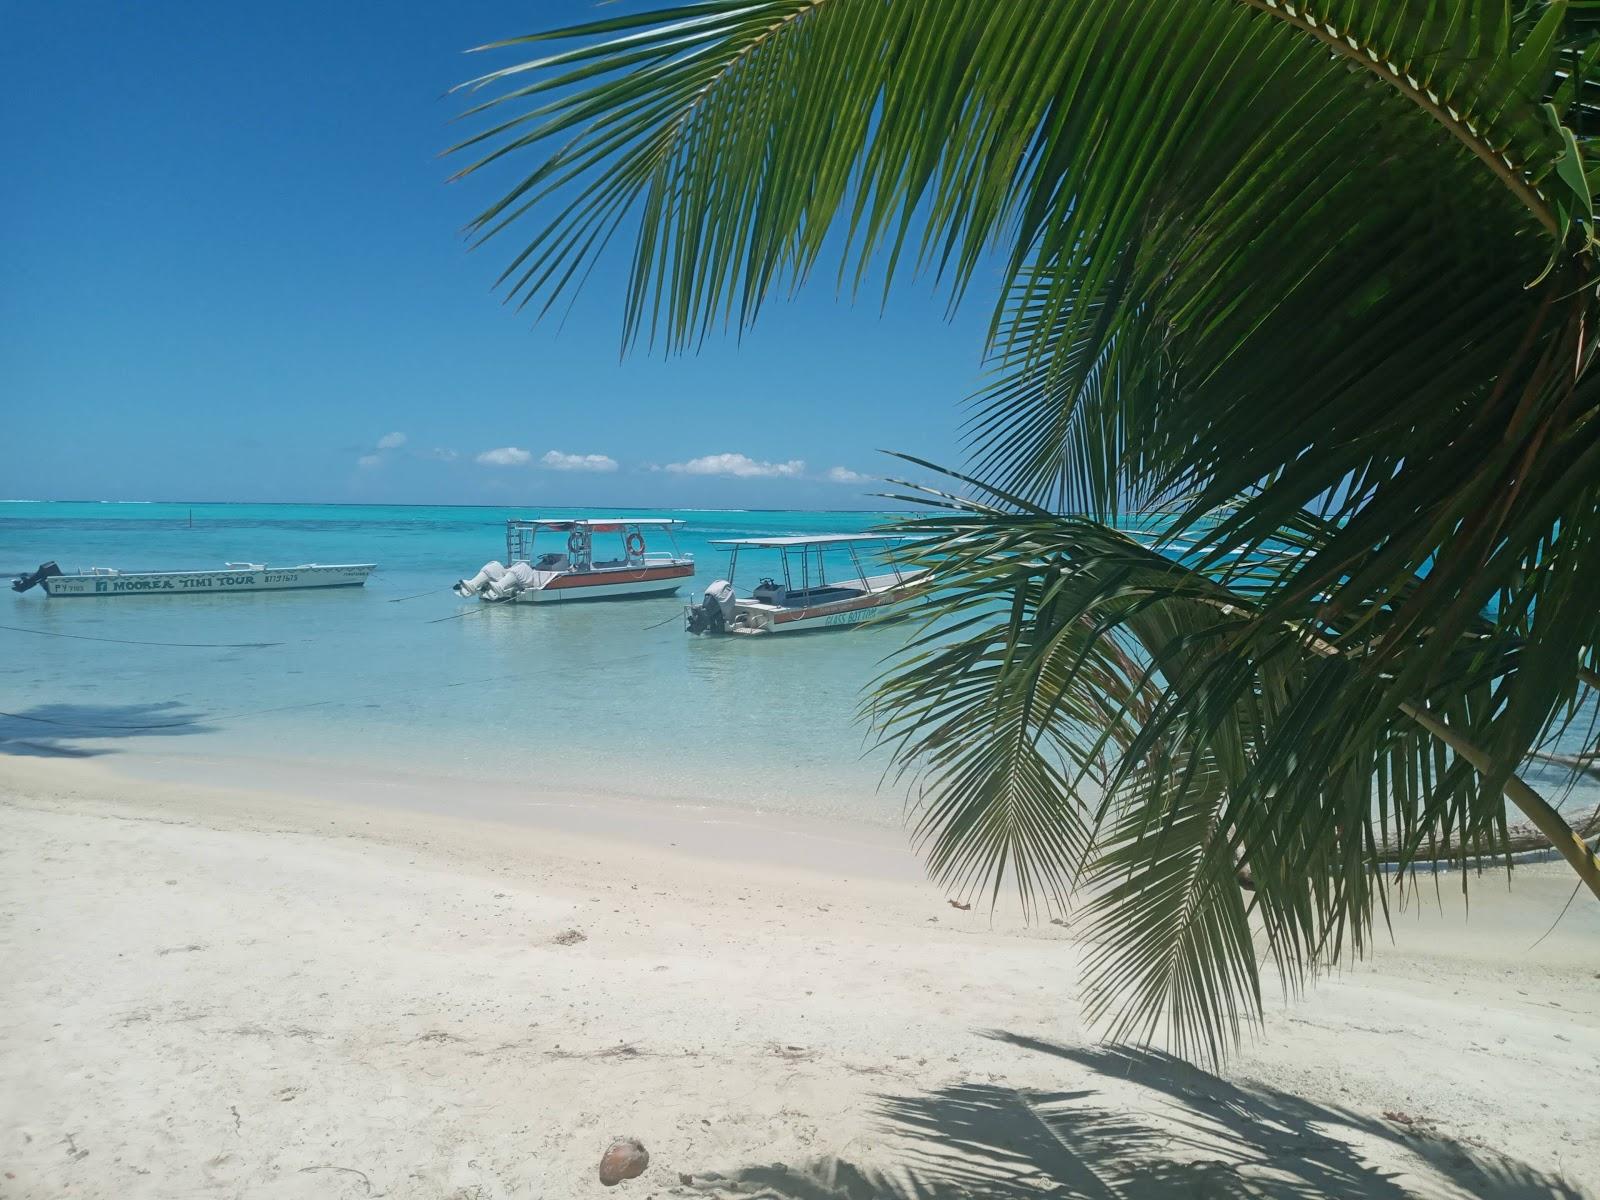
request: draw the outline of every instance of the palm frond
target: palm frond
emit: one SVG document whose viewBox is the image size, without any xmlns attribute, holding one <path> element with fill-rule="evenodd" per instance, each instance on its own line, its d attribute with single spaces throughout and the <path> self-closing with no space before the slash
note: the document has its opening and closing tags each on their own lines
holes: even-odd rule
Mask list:
<svg viewBox="0 0 1600 1200">
<path fill-rule="evenodd" d="M 620 234 L 632 243 L 623 337 L 681 350 L 720 325 L 745 328 L 773 293 L 800 285 L 834 254 L 841 287 L 929 272 L 957 302 L 991 277 L 998 287 L 987 347 L 992 372 L 971 407 L 969 493 L 911 492 L 933 509 L 906 524 L 937 584 L 921 602 L 925 628 L 879 688 L 872 713 L 920 789 L 919 829 L 937 877 L 969 894 L 1017 883 L 1027 903 L 1057 908 L 1087 889 L 1093 1007 L 1116 1031 L 1147 1033 L 1163 1020 L 1180 1046 L 1214 1056 L 1260 1007 L 1258 938 L 1291 989 L 1318 967 L 1359 951 L 1386 902 L 1383 870 L 1507 850 L 1504 793 L 1546 830 L 1600 896 L 1600 862 L 1514 772 L 1530 748 L 1589 701 L 1600 672 L 1600 389 L 1593 372 L 1599 303 L 1590 179 L 1600 105 L 1600 16 L 1566 0 L 1322 0 L 1124 0 L 703 0 L 503 42 L 549 52 L 479 78 L 465 173 L 536 161 L 471 227 L 481 240 L 532 229 L 500 281 L 516 301 L 544 308 L 577 286 Z M 1129 516 L 1154 505 L 1168 510 L 1159 524 Z"/>
<path fill-rule="evenodd" d="M 1499 780 L 1478 747 L 1490 738 L 1523 644 L 1501 659 L 1484 659 L 1493 623 L 1483 618 L 1462 636 L 1445 682 L 1396 707 L 1348 652 L 1311 633 L 1316 605 L 1307 605 L 1299 624 L 1285 625 L 1270 606 L 1276 570 L 1269 555 L 1207 568 L 1213 549 L 1203 539 L 1177 550 L 1154 531 L 1141 535 L 1055 514 L 991 489 L 987 502 L 908 485 L 902 498 L 928 500 L 936 510 L 895 524 L 896 532 L 915 538 L 912 565 L 932 569 L 939 586 L 917 602 L 926 627 L 881 682 L 874 699 L 880 727 L 902 767 L 924 783 L 923 825 L 959 851 L 962 870 L 945 881 L 995 895 L 1005 878 L 1026 899 L 1060 903 L 1057 892 L 1037 893 L 1039 877 L 1076 883 L 1089 899 L 1082 915 L 1093 948 L 1086 963 L 1090 1013 L 1114 1036 L 1148 1036 L 1162 1025 L 1177 1049 L 1215 1058 L 1260 1007 L 1257 937 L 1290 990 L 1318 970 L 1365 950 L 1370 925 L 1385 910 L 1388 873 L 1507 854 L 1510 846 L 1503 794 L 1532 809 L 1547 805 L 1519 779 Z M 1006 697 L 1026 696 L 1029 741 L 1056 769 L 1054 876 L 1010 871 L 1015 830 L 992 756 L 1016 728 Z M 1313 557 L 1335 529 L 1304 515 L 1283 531 L 1281 550 Z M 1375 640 L 1424 580 L 1418 577 L 1366 624 Z M 943 769 L 951 761 L 976 765 L 969 773 Z"/>
<path fill-rule="evenodd" d="M 717 318 L 752 319 L 772 286 L 805 278 L 837 222 L 848 234 L 858 277 L 876 250 L 947 269 L 957 290 L 968 282 L 987 247 L 1008 247 L 1014 281 L 1034 262 L 1112 262 L 1096 250 L 1126 244 L 1128 231 L 1145 226 L 1152 199 L 1227 195 L 1260 171 L 1262 157 L 1298 163 L 1308 184 L 1369 130 L 1344 127 L 1350 108 L 1410 126 L 1401 141 L 1445 187 L 1469 148 L 1520 188 L 1545 190 L 1566 147 L 1537 104 L 1552 76 L 1555 48 L 1522 66 L 1480 52 L 1513 36 L 1495 4 L 1358 0 L 1330 5 L 1313 30 L 1293 8 L 1246 0 L 1208 0 L 1192 5 L 970 0 L 885 4 L 870 0 L 707 0 L 511 39 L 484 49 L 576 42 L 575 46 L 483 75 L 469 86 L 492 93 L 474 114 L 524 107 L 458 145 L 479 152 L 462 173 L 538 148 L 544 160 L 472 225 L 489 236 L 538 209 L 544 229 L 515 260 L 504 281 L 520 298 L 551 298 L 582 275 L 582 264 L 626 215 L 638 217 L 628 328 L 682 344 Z M 1428 131 L 1444 126 L 1459 138 L 1454 150 Z M 1322 89 L 1342 92 L 1347 103 L 1328 105 Z"/>
</svg>

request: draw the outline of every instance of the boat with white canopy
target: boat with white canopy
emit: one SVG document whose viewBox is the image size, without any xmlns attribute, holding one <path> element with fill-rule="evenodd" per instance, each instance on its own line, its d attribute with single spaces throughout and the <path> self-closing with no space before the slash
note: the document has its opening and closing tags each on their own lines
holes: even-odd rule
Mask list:
<svg viewBox="0 0 1600 1200">
<path fill-rule="evenodd" d="M 513 519 L 506 522 L 506 562 L 490 561 L 473 578 L 457 581 L 453 590 L 465 599 L 475 596 L 486 603 L 521 602 L 531 603 L 651 597 L 673 594 L 694 571 L 693 557 L 679 551 L 674 531 L 682 522 L 668 518 L 609 517 Z M 534 545 L 540 534 L 555 534 L 555 548 L 541 551 Z M 671 548 L 667 551 L 651 551 L 648 539 L 660 536 Z M 607 535 L 616 535 L 617 543 L 611 543 Z"/>
<path fill-rule="evenodd" d="M 687 631 L 697 634 L 761 634 L 843 628 L 885 616 L 888 608 L 907 598 L 925 579 L 927 571 L 903 569 L 895 560 L 892 549 L 901 539 L 866 533 L 728 539 L 711 542 L 730 551 L 728 576 L 709 585 L 700 601 L 686 607 Z M 742 551 L 778 551 L 778 572 L 763 576 L 747 598 L 738 596 L 734 583 Z"/>
</svg>

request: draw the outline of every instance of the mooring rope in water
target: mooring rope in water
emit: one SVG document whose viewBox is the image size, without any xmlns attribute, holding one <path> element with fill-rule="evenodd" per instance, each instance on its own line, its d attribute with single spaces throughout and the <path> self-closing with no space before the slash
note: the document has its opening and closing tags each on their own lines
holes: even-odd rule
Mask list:
<svg viewBox="0 0 1600 1200">
<path fill-rule="evenodd" d="M 447 587 L 433 589 L 420 593 L 394 598 L 387 599 L 386 603 L 396 603 L 431 596 L 454 590 Z"/>
<path fill-rule="evenodd" d="M 429 624 L 445 622 L 488 611 L 488 607 L 482 607 L 474 609 L 468 609 L 443 617 L 427 621 Z"/>
<path fill-rule="evenodd" d="M 264 648 L 281 646 L 287 644 L 283 642 L 211 643 L 185 643 L 100 637 L 0 624 L 0 629 L 42 636 L 116 644 L 156 646 L 175 648 Z"/>
</svg>

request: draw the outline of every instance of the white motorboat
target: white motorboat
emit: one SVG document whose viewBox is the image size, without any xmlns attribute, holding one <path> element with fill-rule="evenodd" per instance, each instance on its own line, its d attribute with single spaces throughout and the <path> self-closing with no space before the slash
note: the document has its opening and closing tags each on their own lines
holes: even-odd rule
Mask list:
<svg viewBox="0 0 1600 1200">
<path fill-rule="evenodd" d="M 212 593 L 237 593 L 363 586 L 376 564 L 303 564 L 285 568 L 252 563 L 227 563 L 220 570 L 126 571 L 96 566 L 76 573 L 63 573 L 54 562 L 42 564 L 36 571 L 13 579 L 12 588 L 19 593 L 40 585 L 50 597 L 103 597 L 141 595 L 169 596 Z"/>
<path fill-rule="evenodd" d="M 890 607 L 906 599 L 924 581 L 927 571 L 901 569 L 891 552 L 898 539 L 860 533 L 731 539 L 711 543 L 730 550 L 729 576 L 709 585 L 701 600 L 686 607 L 686 629 L 695 634 L 761 634 L 842 628 L 887 617 Z M 781 574 L 762 577 L 747 598 L 738 596 L 734 583 L 741 550 L 777 550 Z M 875 572 L 867 568 L 875 558 L 882 560 Z"/>
<path fill-rule="evenodd" d="M 464 598 L 475 596 L 486 602 L 560 602 L 672 595 L 694 572 L 693 556 L 679 552 L 673 531 L 682 523 L 671 518 L 618 518 L 508 519 L 506 537 L 506 562 L 490 561 L 473 578 L 457 581 L 453 590 Z M 538 553 L 534 543 L 540 533 L 565 534 L 564 548 Z M 618 535 L 617 552 L 607 558 L 596 548 L 596 535 Z M 663 536 L 672 548 L 667 552 L 650 550 L 647 536 Z"/>
</svg>

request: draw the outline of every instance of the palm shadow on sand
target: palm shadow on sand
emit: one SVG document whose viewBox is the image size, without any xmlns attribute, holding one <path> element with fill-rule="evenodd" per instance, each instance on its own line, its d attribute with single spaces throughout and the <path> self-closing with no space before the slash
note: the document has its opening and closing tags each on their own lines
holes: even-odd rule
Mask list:
<svg viewBox="0 0 1600 1200">
<path fill-rule="evenodd" d="M 1047 1093 L 970 1082 L 919 1096 L 884 1096 L 880 1106 L 886 1148 L 893 1147 L 894 1166 L 862 1167 L 831 1157 L 797 1168 L 755 1167 L 696 1185 L 703 1193 L 781 1200 L 1025 1200 L 1312 1200 L 1320 1197 L 1401 1200 L 1417 1197 L 1480 1197 L 1486 1200 L 1583 1200 L 1584 1193 L 1565 1179 L 1487 1150 L 1313 1102 L 1271 1087 L 1232 1083 L 1159 1052 L 1119 1047 L 1076 1048 L 993 1030 L 985 1036 L 1070 1062 L 1072 1089 Z M 1403 1172 L 1378 1167 L 1368 1155 L 1381 1144 L 1407 1162 Z M 1100 1086 L 1113 1079 L 1122 1098 L 1111 1104 Z M 1130 1084 L 1138 1101 L 1126 1102 Z"/>
<path fill-rule="evenodd" d="M 202 721 L 202 715 L 175 701 L 120 705 L 51 704 L 35 706 L 15 713 L 0 713 L 0 756 L 91 758 L 116 751 L 104 742 L 131 738 L 183 736 L 211 732 L 215 727 Z"/>
</svg>

